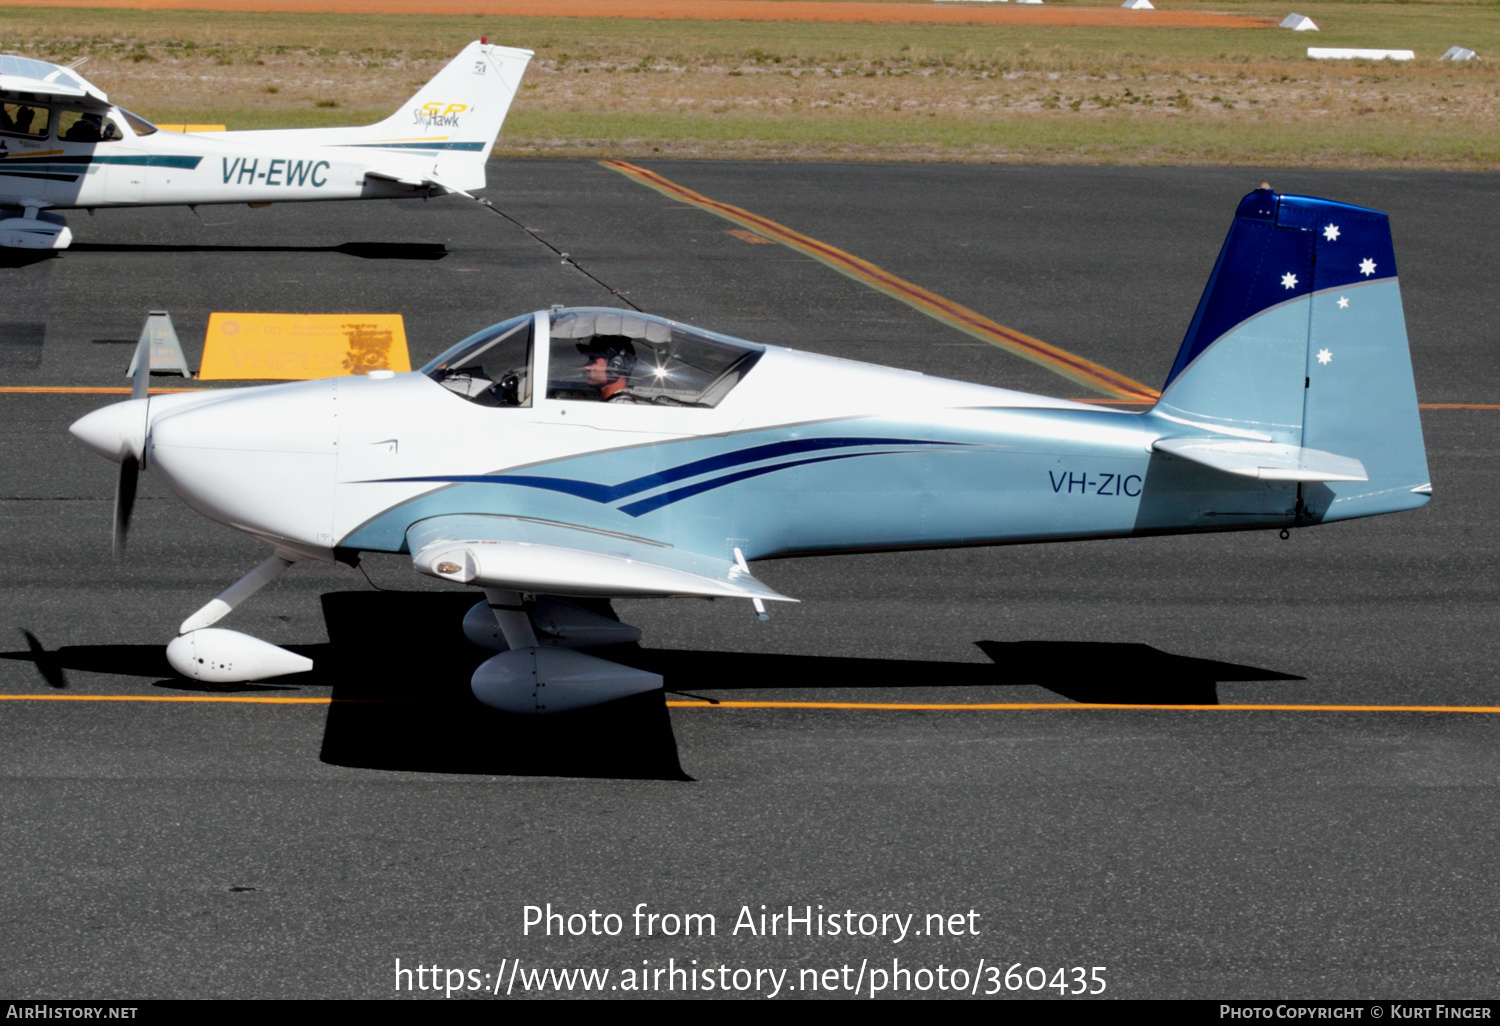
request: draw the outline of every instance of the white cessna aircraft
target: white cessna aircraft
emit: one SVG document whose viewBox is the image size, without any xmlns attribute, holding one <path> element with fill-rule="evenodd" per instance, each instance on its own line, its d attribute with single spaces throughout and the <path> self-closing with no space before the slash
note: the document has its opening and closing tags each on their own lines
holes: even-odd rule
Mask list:
<svg viewBox="0 0 1500 1026">
<path fill-rule="evenodd" d="M 662 678 L 575 649 L 638 639 L 640 631 L 567 601 L 567 597 L 694 596 L 786 601 L 752 575 L 746 560 L 787 555 L 1257 529 L 1282 530 L 1421 507 L 1431 494 L 1389 223 L 1381 212 L 1263 189 L 1245 196 L 1161 395 L 1153 409 L 1135 414 L 752 343 L 629 310 L 555 307 L 484 328 L 417 371 L 148 397 L 148 356 L 139 356 L 134 398 L 88 414 L 70 429 L 86 446 L 121 464 L 114 534 L 122 542 L 141 466 L 152 469 L 196 511 L 266 542 L 274 554 L 186 620 L 166 651 L 173 668 L 194 679 L 229 682 L 311 669 L 310 659 L 214 624 L 269 580 L 301 559 L 355 562 L 361 552 L 408 553 L 417 572 L 485 591 L 463 624 L 471 640 L 498 653 L 477 667 L 470 683 L 479 701 L 512 712 L 557 712 L 657 688 Z"/>
<path fill-rule="evenodd" d="M 198 133 L 165 132 L 117 105 L 73 69 L 23 57 L 0 55 L 0 247 L 65 250 L 73 237 L 58 209 L 421 197 L 451 193 L 466 195 L 485 186 L 485 164 L 533 52 L 489 44 L 484 39 L 471 43 L 389 119 L 364 127 Z"/>
</svg>

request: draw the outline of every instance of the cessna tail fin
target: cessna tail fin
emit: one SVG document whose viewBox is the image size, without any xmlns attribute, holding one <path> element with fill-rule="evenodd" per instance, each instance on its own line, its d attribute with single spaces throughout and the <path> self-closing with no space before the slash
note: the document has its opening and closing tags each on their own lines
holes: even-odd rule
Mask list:
<svg viewBox="0 0 1500 1026">
<path fill-rule="evenodd" d="M 219 138 L 268 146 L 279 145 L 346 147 L 369 158 L 371 175 L 415 187 L 436 187 L 441 191 L 464 192 L 485 187 L 485 166 L 533 52 L 476 41 L 466 47 L 390 117 L 369 126 L 227 132 Z"/>
<path fill-rule="evenodd" d="M 414 152 L 438 150 L 435 171 L 445 185 L 449 183 L 461 189 L 477 189 L 485 187 L 484 168 L 533 52 L 476 41 L 470 44 L 389 118 L 366 130 L 371 138 L 364 144 Z"/>
<path fill-rule="evenodd" d="M 1243 463 L 1261 478 L 1320 482 L 1305 489 L 1301 518 L 1331 520 L 1413 508 L 1428 501 L 1430 486 L 1388 216 L 1381 212 L 1320 199 L 1278 194 L 1264 187 L 1243 198 L 1153 415 L 1169 421 L 1171 433 L 1182 438 L 1178 455 L 1224 469 Z"/>
</svg>

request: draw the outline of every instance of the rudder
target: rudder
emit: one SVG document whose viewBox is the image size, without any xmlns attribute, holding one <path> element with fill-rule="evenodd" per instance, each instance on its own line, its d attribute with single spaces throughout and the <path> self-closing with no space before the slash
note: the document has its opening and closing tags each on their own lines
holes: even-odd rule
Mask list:
<svg viewBox="0 0 1500 1026">
<path fill-rule="evenodd" d="M 1326 200 L 1278 194 L 1263 188 L 1244 197 L 1154 412 L 1178 426 L 1337 454 L 1363 462 L 1369 481 L 1321 483 L 1304 487 L 1298 518 L 1304 522 L 1348 518 L 1421 506 L 1431 494 L 1388 217 L 1384 213 Z"/>
</svg>

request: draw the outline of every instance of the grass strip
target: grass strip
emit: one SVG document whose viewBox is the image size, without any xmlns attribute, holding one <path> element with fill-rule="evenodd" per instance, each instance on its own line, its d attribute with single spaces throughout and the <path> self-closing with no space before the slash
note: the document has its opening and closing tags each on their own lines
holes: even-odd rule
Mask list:
<svg viewBox="0 0 1500 1026">
<path fill-rule="evenodd" d="M 1435 58 L 1454 43 L 1500 58 L 1500 4 L 1403 0 L 1361 3 L 1299 0 L 1298 11 L 1314 18 L 1321 32 L 1028 25 L 842 24 L 736 21 L 175 12 L 0 6 L 0 49 L 65 63 L 88 56 L 83 71 L 121 103 L 161 122 L 224 123 L 232 129 L 371 123 L 394 111 L 465 43 L 481 34 L 537 51 L 499 143 L 503 155 L 982 161 L 1002 162 L 1500 170 L 1500 59 L 1441 64 Z M 1403 64 L 1307 60 L 1307 45 L 1414 48 L 1419 59 Z M 1221 0 L 1215 10 L 1280 18 L 1286 8 L 1257 0 Z M 1068 0 L 1048 0 L 1058 10 L 1084 10 Z M 1163 0 L 1168 11 L 1192 8 Z"/>
</svg>

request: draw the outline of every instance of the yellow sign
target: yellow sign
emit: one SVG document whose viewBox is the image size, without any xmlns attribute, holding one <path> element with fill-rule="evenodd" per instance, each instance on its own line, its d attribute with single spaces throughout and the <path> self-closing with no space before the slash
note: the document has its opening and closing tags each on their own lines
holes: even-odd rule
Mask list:
<svg viewBox="0 0 1500 1026">
<path fill-rule="evenodd" d="M 317 314 L 313 315 L 213 312 L 210 317 L 199 377 L 204 380 L 300 380 L 364 374 L 372 370 L 410 371 L 411 367 L 401 314 Z"/>
<path fill-rule="evenodd" d="M 226 125 L 220 124 L 158 124 L 154 126 L 161 130 L 182 133 L 209 132 L 219 132 L 226 131 Z"/>
</svg>

